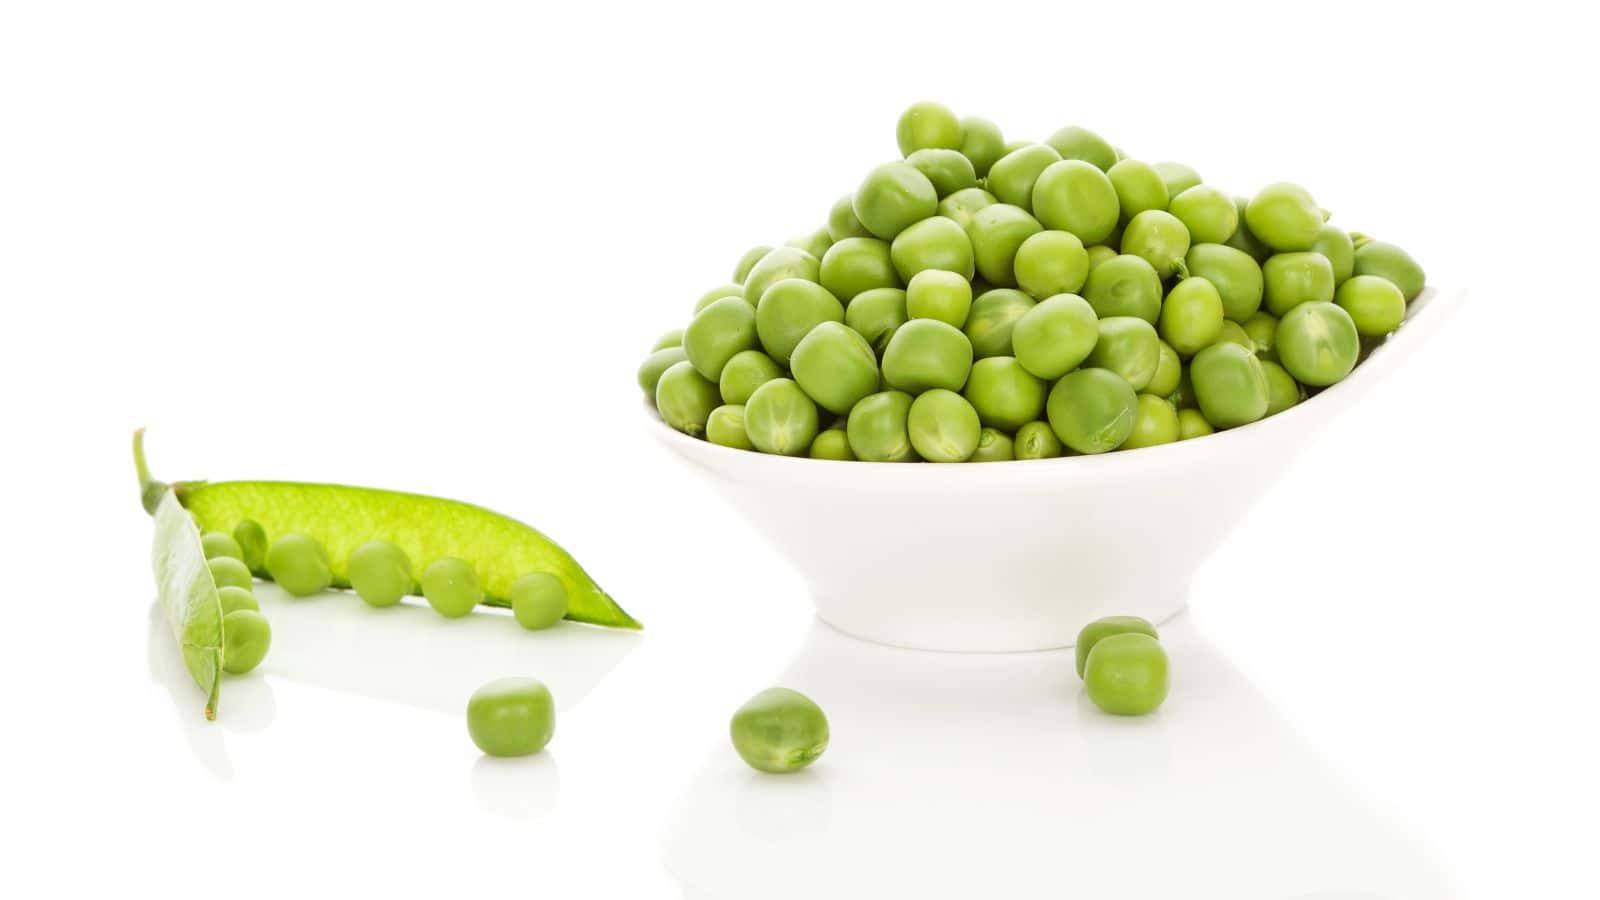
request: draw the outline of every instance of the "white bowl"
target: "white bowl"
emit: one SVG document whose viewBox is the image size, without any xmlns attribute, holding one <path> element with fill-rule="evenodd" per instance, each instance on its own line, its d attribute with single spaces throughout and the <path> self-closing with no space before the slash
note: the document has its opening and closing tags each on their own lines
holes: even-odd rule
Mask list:
<svg viewBox="0 0 1600 900">
<path fill-rule="evenodd" d="M 1345 380 L 1301 404 L 1263 421 L 1196 440 L 1130 451 L 1046 460 L 954 465 L 843 462 L 784 457 L 726 448 L 683 435 L 655 419 L 651 431 L 700 473 L 790 562 L 812 590 L 818 616 L 846 633 L 889 645 L 946 651 L 1024 651 L 1070 646 L 1085 623 L 1105 615 L 1137 615 L 1158 623 L 1184 609 L 1191 577 L 1311 436 L 1385 377 L 1457 307 L 1466 294 L 1429 288 L 1410 304 L 1406 324 L 1371 353 Z"/>
</svg>

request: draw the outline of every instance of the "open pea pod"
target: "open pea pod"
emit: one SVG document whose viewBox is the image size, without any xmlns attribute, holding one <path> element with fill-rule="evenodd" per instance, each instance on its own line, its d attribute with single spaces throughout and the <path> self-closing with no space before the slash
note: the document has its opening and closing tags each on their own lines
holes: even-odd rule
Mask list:
<svg viewBox="0 0 1600 900">
<path fill-rule="evenodd" d="M 223 616 L 217 588 L 207 564 L 198 529 L 171 489 L 158 494 L 154 512 L 155 531 L 152 558 L 159 599 L 190 674 L 207 696 L 205 714 L 207 719 L 215 719 L 223 657 Z"/>
<path fill-rule="evenodd" d="M 418 571 L 446 556 L 472 562 L 484 589 L 487 605 L 508 607 L 511 584 L 526 573 L 545 572 L 558 576 L 568 591 L 568 620 L 635 630 L 642 626 L 596 584 L 571 555 L 537 529 L 500 514 L 468 503 L 409 493 L 345 485 L 271 481 L 173 482 L 171 491 L 205 531 L 231 532 L 239 522 L 249 519 L 261 524 L 270 539 L 296 532 L 314 537 L 327 551 L 336 586 L 348 587 L 348 562 L 353 551 L 367 541 L 382 540 L 395 544 L 409 556 Z M 149 477 L 137 435 L 135 453 L 147 506 L 161 484 Z"/>
</svg>

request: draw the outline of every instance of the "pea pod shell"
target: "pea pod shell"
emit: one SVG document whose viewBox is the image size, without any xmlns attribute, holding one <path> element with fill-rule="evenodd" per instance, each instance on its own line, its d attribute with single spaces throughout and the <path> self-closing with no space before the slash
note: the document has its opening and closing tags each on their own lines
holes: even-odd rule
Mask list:
<svg viewBox="0 0 1600 900">
<path fill-rule="evenodd" d="M 159 600 L 191 676 L 207 695 L 205 714 L 207 719 L 215 719 L 223 653 L 222 611 L 218 590 L 207 566 L 199 530 L 172 490 L 166 490 L 154 513 L 155 532 L 152 559 Z"/>
</svg>

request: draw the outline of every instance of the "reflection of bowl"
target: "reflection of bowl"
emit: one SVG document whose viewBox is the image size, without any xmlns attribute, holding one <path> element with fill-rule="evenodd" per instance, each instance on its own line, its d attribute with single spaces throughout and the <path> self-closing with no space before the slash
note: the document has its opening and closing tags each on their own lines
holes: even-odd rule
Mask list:
<svg viewBox="0 0 1600 900">
<path fill-rule="evenodd" d="M 1133 614 L 1161 622 L 1183 608 L 1191 576 L 1315 431 L 1373 387 L 1426 338 L 1465 295 L 1429 288 L 1409 306 L 1407 324 L 1373 352 L 1348 378 L 1305 403 L 1256 424 L 1183 443 L 1089 457 L 954 466 L 824 461 L 782 457 L 725 448 L 683 435 L 656 421 L 657 437 L 702 473 L 809 582 L 819 616 L 846 632 L 878 642 L 917 648 L 968 651 L 1014 651 L 1069 646 L 1084 623 L 1105 614 Z"/>
</svg>

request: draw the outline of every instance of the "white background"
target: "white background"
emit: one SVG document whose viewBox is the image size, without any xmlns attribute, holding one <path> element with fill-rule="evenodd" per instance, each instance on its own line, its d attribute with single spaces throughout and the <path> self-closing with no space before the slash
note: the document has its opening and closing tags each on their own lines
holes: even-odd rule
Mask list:
<svg viewBox="0 0 1600 900">
<path fill-rule="evenodd" d="M 157 886 L 167 896 L 363 893 L 595 897 L 1009 896 L 1356 898 L 1595 896 L 1595 642 L 1596 200 L 1592 31 L 1539 2 L 1475 13 L 1465 4 L 950 4 L 651 5 L 320 2 L 9 2 L 0 7 L 0 389 L 4 405 L 3 819 L 7 894 Z M 1068 122 L 1093 127 L 1139 158 L 1183 160 L 1237 193 L 1286 177 L 1309 186 L 1340 223 L 1408 246 L 1438 285 L 1470 287 L 1470 304 L 1365 404 L 1330 426 L 1203 571 L 1173 638 L 1178 687 L 1159 724 L 1129 732 L 1086 713 L 1060 657 L 958 658 L 875 651 L 814 628 L 800 582 L 702 484 L 652 443 L 632 378 L 639 357 L 753 243 L 776 243 L 821 224 L 831 201 L 893 152 L 895 115 L 925 96 L 1037 139 Z M 291 603 L 261 587 L 278 642 L 259 673 L 226 684 L 221 722 L 206 726 L 164 631 L 152 626 L 147 521 L 139 509 L 126 439 L 147 424 L 158 476 L 265 477 L 377 484 L 481 501 L 536 524 L 560 539 L 649 630 L 637 638 L 570 627 L 532 636 L 497 618 L 445 623 L 420 608 L 370 612 L 349 596 Z M 742 770 L 723 737 L 729 712 L 747 695 L 784 676 L 814 692 L 834 716 L 835 746 L 811 774 L 777 787 Z M 520 670 L 547 678 L 564 706 L 555 741 L 543 756 L 501 766 L 479 759 L 459 711 L 477 681 Z M 1204 681 L 1218 708 L 1183 705 Z"/>
</svg>

